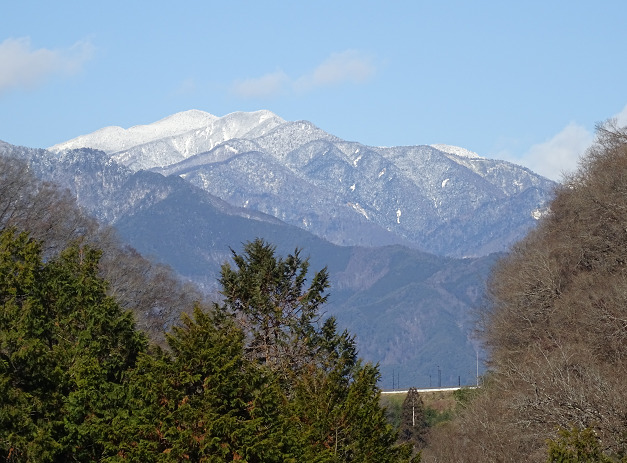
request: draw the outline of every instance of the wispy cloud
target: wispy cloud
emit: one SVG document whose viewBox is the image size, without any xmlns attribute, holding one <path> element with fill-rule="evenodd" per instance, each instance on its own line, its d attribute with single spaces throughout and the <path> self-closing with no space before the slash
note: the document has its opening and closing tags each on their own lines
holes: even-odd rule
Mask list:
<svg viewBox="0 0 627 463">
<path fill-rule="evenodd" d="M 319 87 L 341 84 L 346 82 L 351 83 L 362 83 L 371 77 L 375 72 L 375 67 L 371 58 L 363 53 L 353 50 L 348 50 L 341 53 L 334 53 L 311 73 L 303 76 L 296 80 L 294 84 L 297 89 L 302 90 L 307 90 Z"/>
<path fill-rule="evenodd" d="M 28 89 L 36 87 L 41 84 L 49 77 L 55 74 L 71 75 L 80 71 L 86 61 L 92 57 L 94 48 L 90 41 L 81 41 L 66 49 L 54 50 L 43 48 L 32 50 L 29 37 L 22 38 L 7 38 L 0 45 L 0 94 L 12 88 L 23 88 Z"/>
<path fill-rule="evenodd" d="M 569 124 L 556 134 L 544 142 L 533 145 L 520 157 L 515 157 L 506 151 L 500 152 L 497 156 L 525 166 L 537 173 L 556 181 L 562 181 L 564 174 L 575 173 L 580 159 L 594 142 L 595 135 L 592 129 L 573 122 Z M 619 113 L 613 116 L 619 126 L 627 126 L 627 105 Z"/>
<path fill-rule="evenodd" d="M 376 71 L 372 57 L 355 50 L 349 50 L 333 54 L 309 73 L 295 77 L 290 76 L 280 69 L 274 72 L 259 77 L 236 81 L 231 87 L 233 93 L 243 98 L 267 98 L 294 91 L 301 92 L 307 92 L 318 88 L 332 86 L 347 83 L 362 83 L 369 79 Z"/>
<path fill-rule="evenodd" d="M 231 90 L 237 95 L 243 98 L 266 98 L 276 96 L 287 90 L 291 85 L 290 78 L 281 70 L 276 71 L 257 78 L 251 78 L 234 82 Z"/>
</svg>

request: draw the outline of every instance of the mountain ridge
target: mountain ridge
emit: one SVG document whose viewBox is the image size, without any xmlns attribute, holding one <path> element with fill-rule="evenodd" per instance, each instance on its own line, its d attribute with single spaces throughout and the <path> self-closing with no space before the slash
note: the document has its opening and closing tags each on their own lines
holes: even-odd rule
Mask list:
<svg viewBox="0 0 627 463">
<path fill-rule="evenodd" d="M 496 257 L 530 230 L 548 203 L 555 183 L 514 164 L 482 157 L 462 148 L 443 146 L 374 147 L 340 139 L 305 121 L 285 121 L 268 111 L 249 113 L 238 112 L 216 119 L 214 123 L 158 138 L 130 147 L 109 145 L 110 152 L 88 149 L 33 150 L 0 143 L 0 154 L 22 156 L 44 180 L 54 181 L 69 189 L 85 209 L 118 228 L 123 238 L 141 252 L 173 267 L 180 275 L 200 285 L 207 292 L 216 292 L 220 266 L 245 242 L 260 237 L 275 245 L 282 256 L 298 247 L 311 257 L 312 269 L 328 266 L 333 280 L 327 314 L 336 316 L 340 325 L 355 334 L 363 357 L 381 364 L 382 386 L 390 387 L 392 371 L 402 371 L 408 384 L 425 386 L 439 364 L 444 382 L 474 384 L 477 347 L 471 336 L 471 308 L 480 303 L 485 281 Z"/>
<path fill-rule="evenodd" d="M 374 147 L 343 140 L 322 130 L 309 121 L 286 121 L 266 110 L 252 112 L 236 112 L 213 120 L 208 125 L 124 148 L 125 141 L 119 141 L 108 153 L 112 159 L 134 171 L 149 169 L 167 175 L 178 175 L 200 188 L 237 207 L 253 209 L 314 233 L 339 245 L 365 244 L 370 245 L 401 243 L 426 251 L 456 257 L 478 256 L 505 249 L 532 228 L 550 200 L 555 183 L 515 164 L 485 158 L 462 148 L 445 145 L 426 146 Z M 445 245 L 438 241 L 438 233 L 449 227 L 457 242 Z M 365 239 L 375 229 L 383 230 L 388 238 Z"/>
</svg>

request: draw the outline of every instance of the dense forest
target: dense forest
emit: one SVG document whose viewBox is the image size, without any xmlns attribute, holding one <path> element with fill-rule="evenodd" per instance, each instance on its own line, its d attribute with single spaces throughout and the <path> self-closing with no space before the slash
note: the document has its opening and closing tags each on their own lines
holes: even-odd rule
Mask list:
<svg viewBox="0 0 627 463">
<path fill-rule="evenodd" d="M 0 459 L 18 462 L 123 461 L 149 462 L 154 461 L 342 462 L 357 461 L 388 462 L 410 461 L 412 447 L 397 444 L 397 432 L 387 421 L 379 400 L 378 367 L 360 360 L 351 334 L 338 331 L 333 318 L 322 318 L 321 307 L 327 299 L 328 277 L 325 268 L 309 276 L 309 262 L 297 251 L 285 257 L 277 256 L 273 246 L 260 239 L 246 244 L 241 254 L 233 250 L 232 263 L 224 263 L 221 280 L 223 299 L 220 303 L 204 302 L 198 292 L 178 281 L 168 269 L 151 263 L 119 243 L 112 230 L 103 229 L 81 212 L 67 195 L 50 185 L 36 181 L 21 162 L 4 158 L 0 167 L 2 178 L 0 196 L 0 412 Z M 180 321 L 172 320 L 172 314 L 181 315 Z"/>
<path fill-rule="evenodd" d="M 495 267 L 488 285 L 487 303 L 478 313 L 479 335 L 489 352 L 490 368 L 479 394 L 452 422 L 433 430 L 422 460 L 432 462 L 627 462 L 627 130 L 609 122 L 597 128 L 597 141 L 581 160 L 579 169 L 559 186 L 547 217 Z"/>
</svg>

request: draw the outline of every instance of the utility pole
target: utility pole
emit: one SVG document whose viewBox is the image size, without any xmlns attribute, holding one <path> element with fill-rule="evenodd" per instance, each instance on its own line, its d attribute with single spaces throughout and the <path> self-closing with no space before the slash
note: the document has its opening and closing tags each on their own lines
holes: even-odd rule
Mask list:
<svg viewBox="0 0 627 463">
<path fill-rule="evenodd" d="M 438 387 L 441 388 L 441 371 L 439 365 L 437 366 L 438 372 Z"/>
</svg>

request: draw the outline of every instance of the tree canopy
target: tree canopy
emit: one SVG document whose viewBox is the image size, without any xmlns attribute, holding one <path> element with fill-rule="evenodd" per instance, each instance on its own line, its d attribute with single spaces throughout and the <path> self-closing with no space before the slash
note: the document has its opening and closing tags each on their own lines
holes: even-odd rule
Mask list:
<svg viewBox="0 0 627 463">
<path fill-rule="evenodd" d="M 45 258 L 40 241 L 8 228 L 0 233 L 0 458 L 22 462 L 119 461 L 164 462 L 168 461 L 327 462 L 400 462 L 408 459 L 410 448 L 396 445 L 396 435 L 379 404 L 378 368 L 359 359 L 353 338 L 346 332 L 338 332 L 334 318 L 322 319 L 319 308 L 326 299 L 326 272 L 320 271 L 307 283 L 307 261 L 300 258 L 300 250 L 284 258 L 276 256 L 273 247 L 261 240 L 246 244 L 242 255 L 232 254 L 238 269 L 223 268 L 224 302 L 203 307 L 199 305 L 167 334 L 165 348 L 150 343 L 135 326 L 133 315 L 108 294 L 108 283 L 99 274 L 101 251 L 77 242 L 50 259 Z"/>
</svg>

